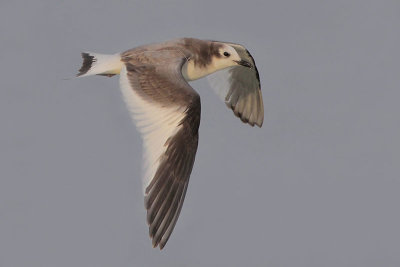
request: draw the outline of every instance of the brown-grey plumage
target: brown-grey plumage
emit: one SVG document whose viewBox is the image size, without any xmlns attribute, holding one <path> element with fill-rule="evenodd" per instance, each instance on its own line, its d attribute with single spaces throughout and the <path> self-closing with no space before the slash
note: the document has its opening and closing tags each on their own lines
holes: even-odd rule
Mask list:
<svg viewBox="0 0 400 267">
<path fill-rule="evenodd" d="M 145 166 L 143 181 L 149 233 L 154 247 L 164 248 L 175 226 L 183 204 L 197 150 L 201 108 L 199 95 L 189 86 L 188 81 L 197 79 L 219 70 L 226 69 L 230 72 L 229 89 L 224 92 L 225 102 L 243 122 L 262 127 L 263 107 L 258 73 L 254 60 L 246 49 L 240 45 L 213 41 L 207 41 L 190 38 L 183 38 L 162 43 L 141 46 L 116 55 L 104 55 L 92 53 L 82 53 L 83 64 L 77 76 L 100 75 L 112 76 L 120 73 L 120 84 L 124 98 L 143 139 Z"/>
<path fill-rule="evenodd" d="M 160 249 L 164 247 L 170 236 L 178 218 L 183 203 L 194 161 L 198 142 L 198 129 L 200 121 L 200 97 L 183 78 L 180 70 L 186 59 L 180 50 L 159 50 L 143 53 L 143 50 L 137 54 L 132 51 L 122 54 L 122 60 L 125 64 L 128 78 L 133 90 L 144 100 L 161 106 L 168 107 L 174 106 L 185 107 L 183 119 L 178 123 L 182 127 L 176 134 L 165 141 L 166 151 L 161 157 L 159 165 L 152 180 L 145 190 L 145 206 L 148 212 L 147 219 L 149 226 L 149 233 L 155 247 L 159 245 Z M 170 64 L 154 64 L 155 56 L 160 60 L 167 60 Z"/>
</svg>

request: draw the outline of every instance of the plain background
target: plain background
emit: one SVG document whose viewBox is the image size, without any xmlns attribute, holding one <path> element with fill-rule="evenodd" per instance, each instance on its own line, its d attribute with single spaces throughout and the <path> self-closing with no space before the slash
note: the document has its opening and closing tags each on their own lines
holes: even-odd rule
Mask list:
<svg viewBox="0 0 400 267">
<path fill-rule="evenodd" d="M 400 52 L 400 1 L 324 1 L 318 0 L 294 1 L 158 1 L 106 0 L 36 1 L 1 0 L 0 7 L 0 267 L 84 266 L 258 266 L 335 267 L 400 266 L 400 141 Z M 260 72 L 265 108 L 265 121 L 261 129 L 242 124 L 211 90 L 205 79 L 191 83 L 202 97 L 202 116 L 199 148 L 184 207 L 173 234 L 164 251 L 153 249 L 148 235 L 141 189 L 141 139 L 130 118 L 118 87 L 118 77 L 73 78 L 81 64 L 80 52 L 86 50 L 104 53 L 115 53 L 143 44 L 163 41 L 179 37 L 193 37 L 242 43 L 252 52 Z"/>
</svg>

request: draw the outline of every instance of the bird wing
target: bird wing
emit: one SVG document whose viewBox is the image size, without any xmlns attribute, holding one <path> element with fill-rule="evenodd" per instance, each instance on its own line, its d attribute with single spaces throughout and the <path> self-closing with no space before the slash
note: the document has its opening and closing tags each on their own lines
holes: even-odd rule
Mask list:
<svg viewBox="0 0 400 267">
<path fill-rule="evenodd" d="M 252 64 L 251 68 L 240 66 L 236 66 L 221 70 L 208 76 L 208 80 L 213 88 L 230 109 L 231 108 L 235 115 L 241 119 L 244 123 L 248 123 L 252 126 L 256 125 L 260 127 L 262 126 L 264 117 L 264 111 L 262 95 L 259 74 L 253 58 L 249 52 L 240 45 L 234 44 L 230 44 L 235 48 L 241 58 Z"/>
<path fill-rule="evenodd" d="M 163 64 L 156 64 L 157 60 L 142 60 L 153 63 L 138 64 L 135 60 L 128 57 L 122 59 L 125 64 L 121 71 L 120 84 L 124 98 L 131 113 L 135 123 L 142 136 L 144 149 L 145 170 L 143 180 L 143 186 L 145 197 L 145 206 L 147 210 L 147 221 L 149 225 L 149 233 L 155 248 L 158 244 L 161 250 L 170 237 L 181 210 L 195 158 L 198 142 L 198 130 L 200 119 L 200 97 L 184 79 L 181 73 L 181 68 L 185 58 L 181 55 L 172 57 L 173 52 L 156 52 Z M 147 52 L 146 58 L 150 57 Z"/>
</svg>

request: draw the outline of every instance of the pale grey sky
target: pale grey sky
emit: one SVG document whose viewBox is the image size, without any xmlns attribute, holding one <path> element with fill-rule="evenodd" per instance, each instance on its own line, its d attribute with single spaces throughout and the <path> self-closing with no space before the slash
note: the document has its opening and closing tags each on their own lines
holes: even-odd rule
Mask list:
<svg viewBox="0 0 400 267">
<path fill-rule="evenodd" d="M 35 1 L 1 0 L 0 7 L 0 252 L 0 267 L 142 266 L 240 266 L 353 267 L 400 266 L 400 140 L 400 52 L 400 1 L 293 1 L 135 1 L 129 0 L 107 1 L 76 0 L 68 1 Z M 261 129 L 242 124 L 212 92 L 205 79 L 191 84 L 201 94 L 202 102 L 199 149 L 182 213 L 169 242 L 164 250 L 153 249 L 147 232 L 141 187 L 141 140 L 131 121 L 119 91 L 118 78 L 94 77 L 64 80 L 75 75 L 81 63 L 80 52 L 86 50 L 103 53 L 114 53 L 147 43 L 163 41 L 179 37 L 193 37 L 243 43 L 253 54 L 260 72 L 265 109 L 265 121 Z"/>
</svg>

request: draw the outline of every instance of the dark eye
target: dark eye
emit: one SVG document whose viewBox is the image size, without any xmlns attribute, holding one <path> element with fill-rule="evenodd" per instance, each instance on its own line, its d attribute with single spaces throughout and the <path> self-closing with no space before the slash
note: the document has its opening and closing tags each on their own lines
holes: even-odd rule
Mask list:
<svg viewBox="0 0 400 267">
<path fill-rule="evenodd" d="M 222 54 L 226 57 L 229 57 L 230 55 L 230 53 L 226 52 L 225 52 Z"/>
</svg>

